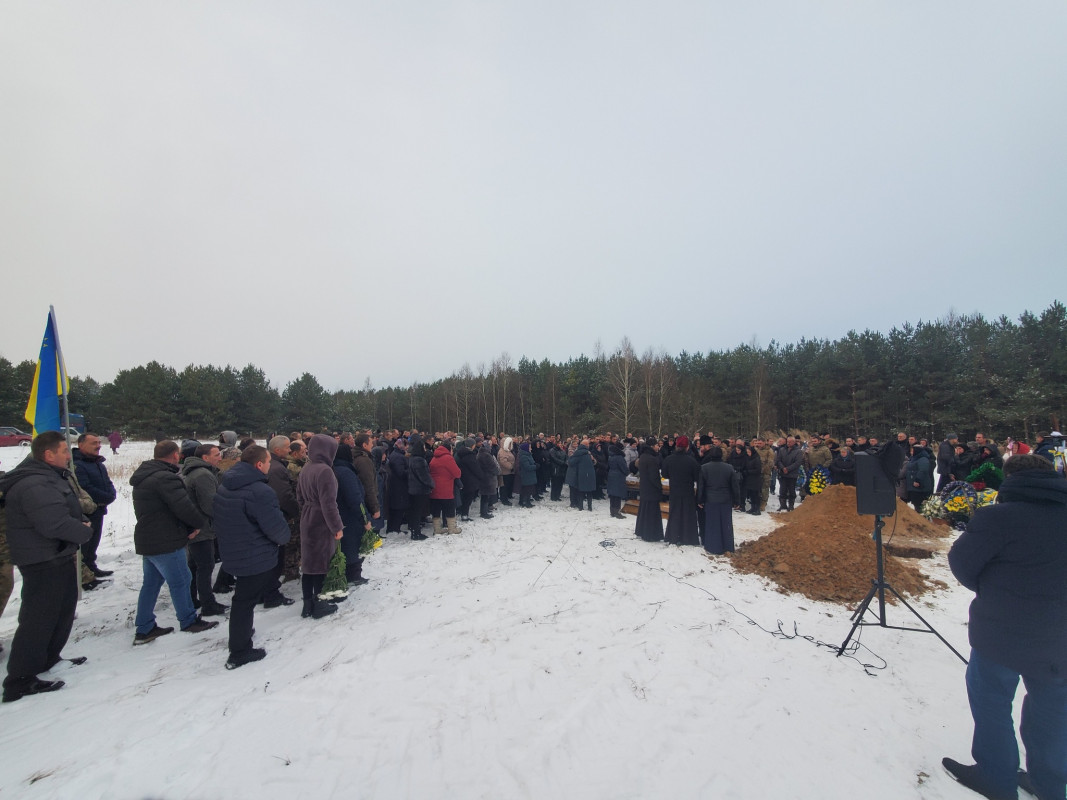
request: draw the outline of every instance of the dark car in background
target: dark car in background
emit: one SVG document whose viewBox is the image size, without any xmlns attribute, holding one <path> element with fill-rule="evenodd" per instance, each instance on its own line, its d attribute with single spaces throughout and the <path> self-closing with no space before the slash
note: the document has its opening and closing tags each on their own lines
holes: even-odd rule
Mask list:
<svg viewBox="0 0 1067 800">
<path fill-rule="evenodd" d="M 0 447 L 11 446 L 29 446 L 32 441 L 32 436 L 14 427 L 0 426 Z"/>
</svg>

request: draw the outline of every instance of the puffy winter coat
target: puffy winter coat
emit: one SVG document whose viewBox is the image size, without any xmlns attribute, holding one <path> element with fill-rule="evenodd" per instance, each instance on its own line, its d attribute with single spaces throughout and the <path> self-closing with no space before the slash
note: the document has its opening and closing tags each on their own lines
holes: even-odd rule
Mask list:
<svg viewBox="0 0 1067 800">
<path fill-rule="evenodd" d="M 585 492 L 595 491 L 597 486 L 595 468 L 592 456 L 585 445 L 579 445 L 575 452 L 569 459 L 568 464 L 574 467 L 575 471 L 574 483 L 570 484 L 577 487 L 578 491 Z"/>
<path fill-rule="evenodd" d="M 117 494 L 116 489 L 104 465 L 105 458 L 99 455 L 94 457 L 88 456 L 82 453 L 79 448 L 74 448 L 72 452 L 74 471 L 79 484 L 97 504 L 100 515 L 107 514 L 107 508 L 116 498 Z"/>
<path fill-rule="evenodd" d="M 480 491 L 481 486 L 485 481 L 484 469 L 479 465 L 477 454 L 465 445 L 459 445 L 456 450 L 456 460 L 461 472 L 461 479 L 463 483 L 465 493 L 473 494 Z"/>
<path fill-rule="evenodd" d="M 625 498 L 627 494 L 626 478 L 629 472 L 627 461 L 622 449 L 617 445 L 612 445 L 608 461 L 607 486 L 607 494 L 611 497 Z"/>
<path fill-rule="evenodd" d="M 363 514 L 366 500 L 365 488 L 352 462 L 337 456 L 332 466 L 338 482 L 337 502 L 338 510 L 341 517 L 345 537 L 354 536 L 362 537 L 367 519 Z"/>
<path fill-rule="evenodd" d="M 933 466 L 931 455 L 929 450 L 925 448 L 915 448 L 914 453 L 908 462 L 906 468 L 906 488 L 909 493 L 916 493 L 931 494 L 934 489 Z"/>
<path fill-rule="evenodd" d="M 280 507 L 277 495 L 269 486 L 267 477 L 253 465 L 245 462 L 239 462 L 224 473 L 213 501 L 213 523 L 224 570 L 236 576 L 258 575 L 274 568 L 278 560 L 278 547 L 290 540 L 290 528 Z"/>
<path fill-rule="evenodd" d="M 505 438 L 497 455 L 497 459 L 500 465 L 502 475 L 513 475 L 516 462 L 514 453 L 511 450 L 512 442 L 512 438 Z"/>
<path fill-rule="evenodd" d="M 433 488 L 430 493 L 431 499 L 452 499 L 455 495 L 455 480 L 461 478 L 461 471 L 450 451 L 440 444 L 435 450 L 432 458 L 428 466 L 428 472 L 433 482 Z"/>
<path fill-rule="evenodd" d="M 537 464 L 533 457 L 532 453 L 521 449 L 518 456 L 519 464 L 519 477 L 521 486 L 532 486 L 537 484 Z"/>
<path fill-rule="evenodd" d="M 86 524 L 77 496 L 68 481 L 69 472 L 30 457 L 0 478 L 0 493 L 3 497 L 3 508 L 0 513 L 6 515 L 8 544 L 12 563 L 18 566 L 26 566 L 70 556 L 92 536 L 91 530 Z"/>
<path fill-rule="evenodd" d="M 198 457 L 192 456 L 187 458 L 181 467 L 181 475 L 192 502 L 205 518 L 206 522 L 202 525 L 198 534 L 192 541 L 212 540 L 216 537 L 213 528 L 213 505 L 219 483 L 219 470 Z"/>
<path fill-rule="evenodd" d="M 953 573 L 962 584 L 977 594 L 970 607 L 968 632 L 971 646 L 996 663 L 1041 680 L 1062 680 L 1067 673 L 1067 560 L 1067 481 L 1052 470 L 1026 470 L 1007 476 L 1000 488 L 996 504 L 978 509 L 949 552 L 948 559 Z"/>
<path fill-rule="evenodd" d="M 477 452 L 477 463 L 482 469 L 483 477 L 479 487 L 479 495 L 484 496 L 491 496 L 496 495 L 500 470 L 498 461 L 493 455 L 489 446 L 483 444 Z"/>
<path fill-rule="evenodd" d="M 424 454 L 425 450 L 420 440 L 416 440 L 412 443 L 408 459 L 408 495 L 429 495 L 434 487 L 434 482 L 429 472 L 427 463 Z"/>
<path fill-rule="evenodd" d="M 178 466 L 169 462 L 155 459 L 143 462 L 134 473 L 130 480 L 133 490 L 133 503 L 136 521 L 134 533 L 135 553 L 143 555 L 161 555 L 171 553 L 184 548 L 189 540 L 189 533 L 204 526 L 207 520 L 194 505 L 179 472 Z"/>
</svg>

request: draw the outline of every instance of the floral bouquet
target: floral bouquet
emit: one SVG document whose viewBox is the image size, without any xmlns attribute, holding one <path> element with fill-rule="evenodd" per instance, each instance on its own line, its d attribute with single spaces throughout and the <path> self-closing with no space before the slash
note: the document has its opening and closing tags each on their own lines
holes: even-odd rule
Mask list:
<svg viewBox="0 0 1067 800">
<path fill-rule="evenodd" d="M 808 493 L 812 495 L 820 494 L 831 483 L 831 479 L 827 470 L 821 466 L 817 466 L 812 469 L 811 474 L 808 480 L 807 489 Z"/>
</svg>

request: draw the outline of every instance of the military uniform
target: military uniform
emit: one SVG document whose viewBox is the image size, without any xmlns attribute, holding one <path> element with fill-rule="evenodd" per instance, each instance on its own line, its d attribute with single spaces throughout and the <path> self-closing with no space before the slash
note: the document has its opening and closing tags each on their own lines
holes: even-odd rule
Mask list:
<svg viewBox="0 0 1067 800">
<path fill-rule="evenodd" d="M 762 476 L 761 499 L 760 511 L 766 510 L 769 497 L 772 478 L 774 471 L 775 451 L 768 445 L 754 448 L 762 461 Z"/>
</svg>

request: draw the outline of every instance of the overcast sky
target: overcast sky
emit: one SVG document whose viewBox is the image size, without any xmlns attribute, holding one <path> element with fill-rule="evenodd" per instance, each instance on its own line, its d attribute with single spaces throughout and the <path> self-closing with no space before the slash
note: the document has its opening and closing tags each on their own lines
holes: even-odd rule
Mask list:
<svg viewBox="0 0 1067 800">
<path fill-rule="evenodd" d="M 635 348 L 694 352 L 821 337 L 976 312 L 1014 317 L 1062 298 L 1067 247 L 1067 2 L 619 2 L 31 2 L 0 3 L 0 263 L 3 267 L 0 356 L 36 359 L 50 303 L 55 304 L 68 370 L 101 380 L 154 359 L 180 369 L 190 363 L 257 364 L 278 387 L 309 370 L 330 390 L 429 381 L 501 355 L 558 361 L 630 338 Z"/>
</svg>

